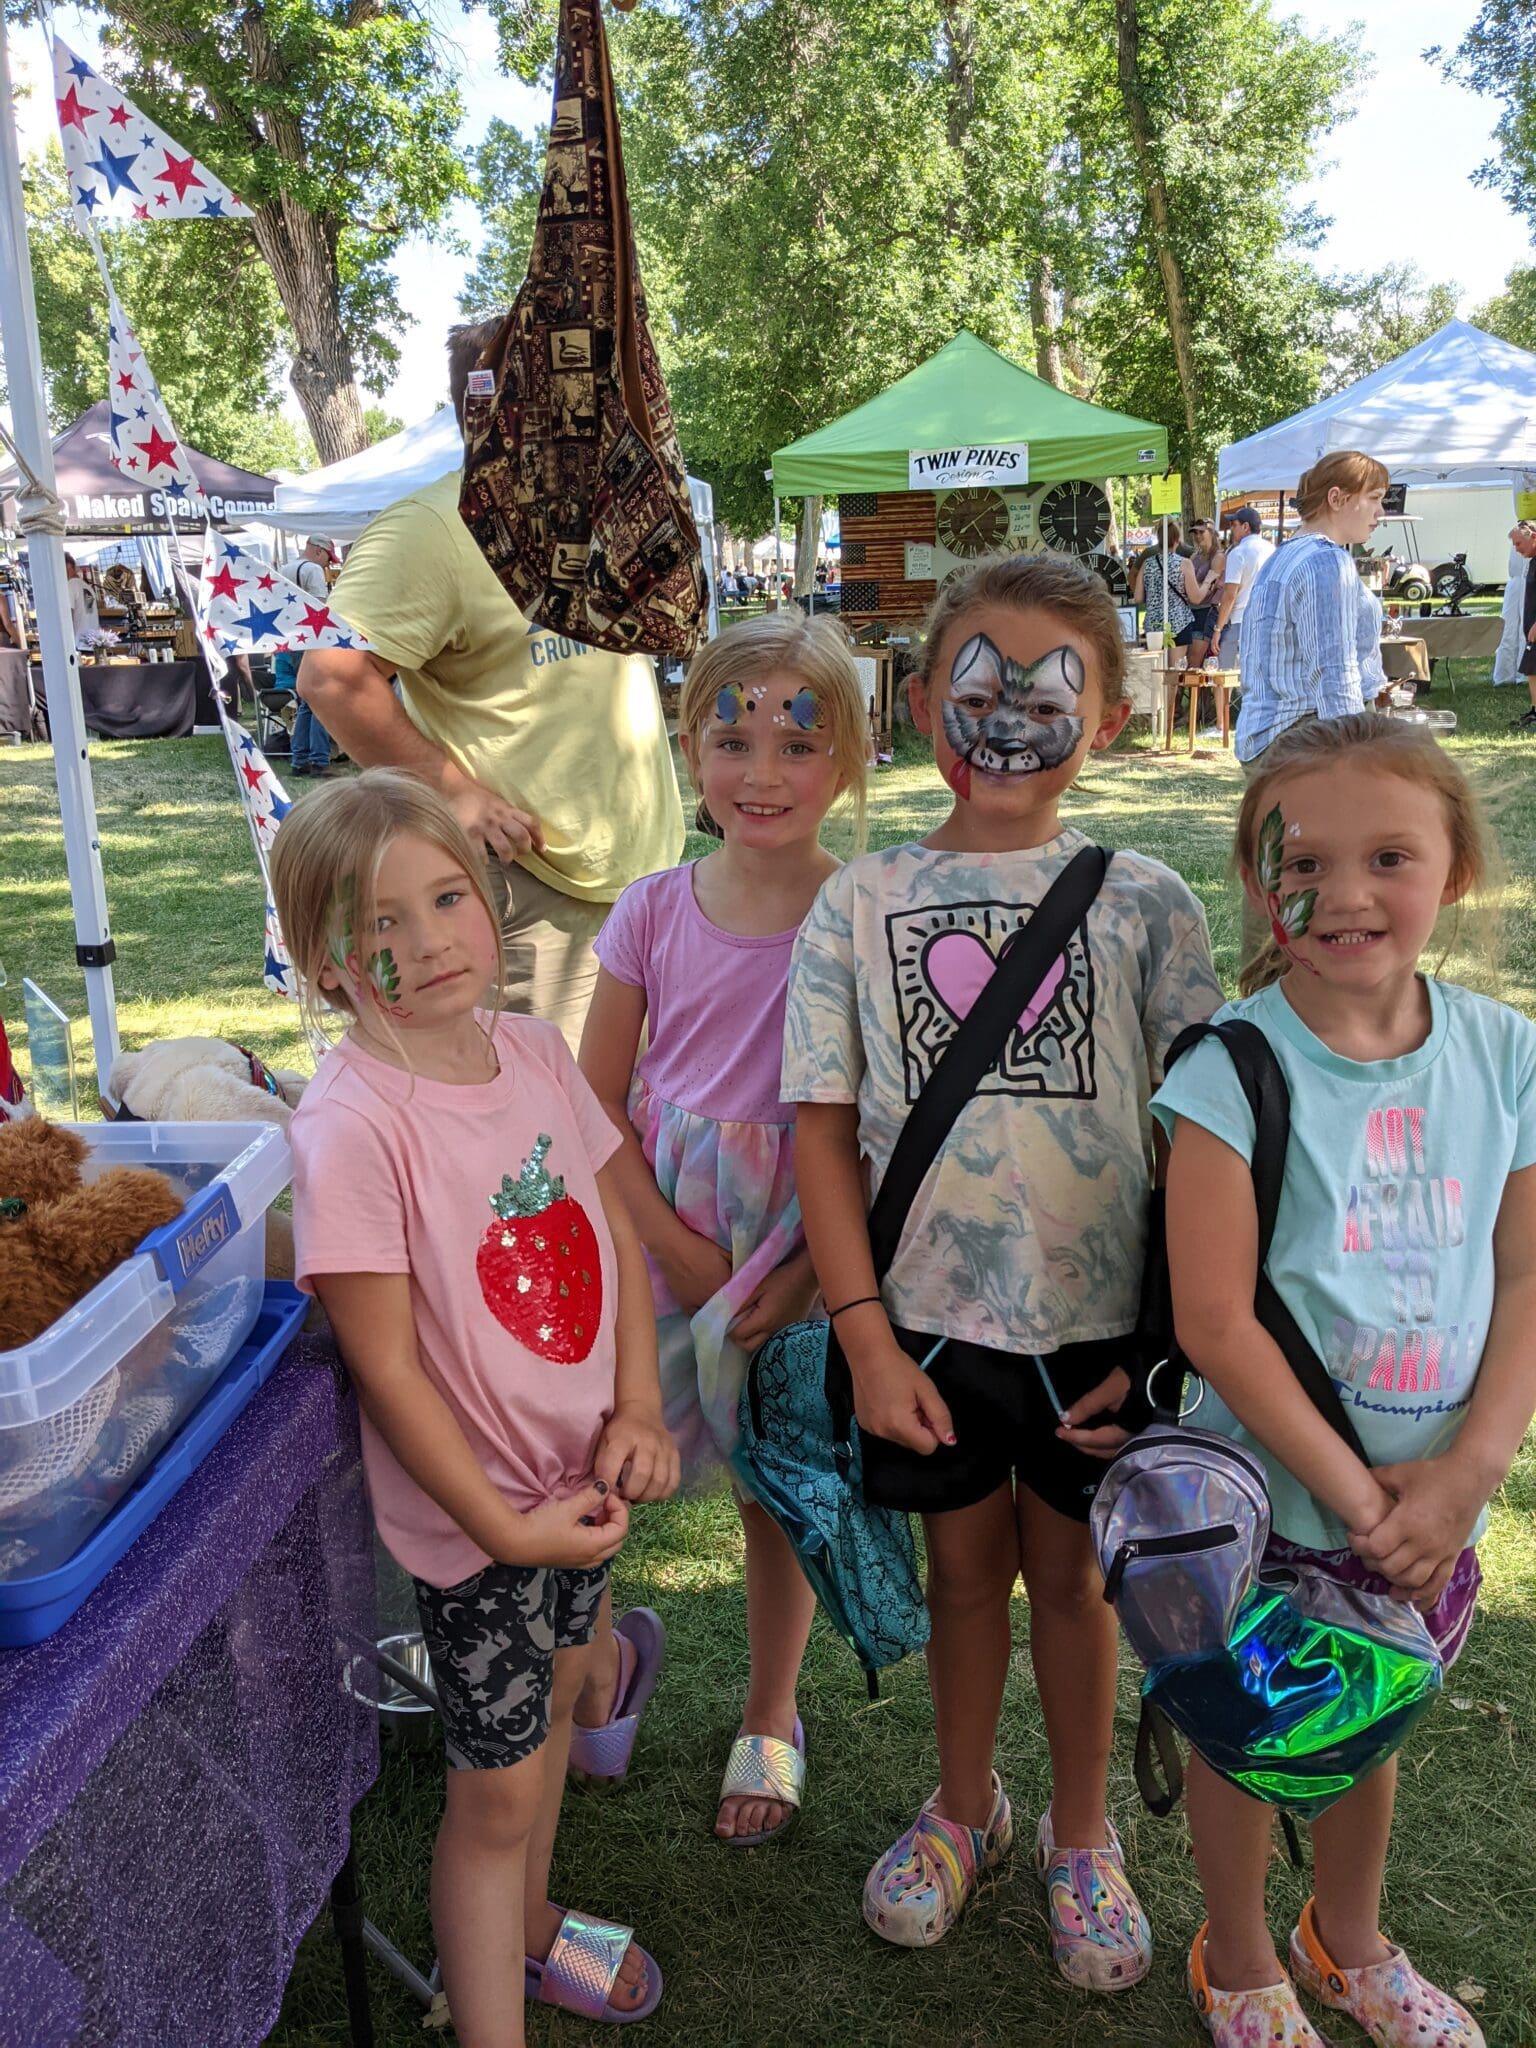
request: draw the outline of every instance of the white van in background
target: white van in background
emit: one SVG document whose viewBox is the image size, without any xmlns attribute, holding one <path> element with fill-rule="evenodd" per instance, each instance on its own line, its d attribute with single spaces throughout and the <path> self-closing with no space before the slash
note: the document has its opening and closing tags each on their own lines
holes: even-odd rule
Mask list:
<svg viewBox="0 0 1536 2048">
<path fill-rule="evenodd" d="M 1510 482 L 1486 485 L 1408 487 L 1403 509 L 1415 522 L 1411 528 L 1413 557 L 1432 574 L 1459 554 L 1465 554 L 1467 573 L 1475 589 L 1502 592 L 1507 582 L 1510 546 L 1507 536 L 1516 519 L 1514 496 Z M 1389 544 L 1403 552 L 1403 527 L 1395 526 L 1388 515 L 1370 544 L 1378 550 Z"/>
</svg>

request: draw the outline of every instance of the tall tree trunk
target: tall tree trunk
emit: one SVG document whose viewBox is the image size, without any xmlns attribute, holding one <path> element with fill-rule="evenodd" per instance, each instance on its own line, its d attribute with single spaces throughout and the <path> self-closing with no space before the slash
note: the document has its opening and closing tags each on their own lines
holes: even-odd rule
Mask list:
<svg viewBox="0 0 1536 2048">
<path fill-rule="evenodd" d="M 794 579 L 794 595 L 804 596 L 814 588 L 814 574 L 819 553 L 823 499 L 820 495 L 803 499 L 796 539 Z"/>
<path fill-rule="evenodd" d="M 296 349 L 289 376 L 322 464 L 337 462 L 361 451 L 368 443 L 351 348 L 341 321 L 337 277 L 335 221 L 315 216 L 285 196 L 258 209 L 253 227 L 256 243 L 271 272 L 295 333 Z"/>
<path fill-rule="evenodd" d="M 1065 389 L 1062 355 L 1059 339 L 1052 262 L 1049 256 L 1042 253 L 1036 258 L 1029 280 L 1031 318 L 1034 335 L 1038 374 L 1057 389 Z"/>
<path fill-rule="evenodd" d="M 1167 185 L 1158 162 L 1152 121 L 1140 72 L 1140 0 L 1114 0 L 1118 37 L 1118 80 L 1132 146 L 1152 226 L 1153 242 L 1164 291 L 1191 456 L 1200 447 L 1201 383 L 1192 342 L 1192 326 L 1184 273 L 1173 243 L 1172 209 Z"/>
<path fill-rule="evenodd" d="M 947 139 L 950 150 L 963 161 L 975 105 L 975 56 L 977 29 L 972 0 L 940 0 L 949 84 L 947 112 Z M 952 238 L 959 232 L 962 222 L 963 179 L 958 175 L 960 164 L 955 164 L 952 171 L 945 208 L 945 234 Z"/>
<path fill-rule="evenodd" d="M 1086 396 L 1090 379 L 1081 348 L 1080 302 L 1075 292 L 1064 288 L 1061 301 L 1061 320 L 1066 336 L 1063 346 L 1063 360 L 1070 388 L 1076 396 Z"/>
</svg>

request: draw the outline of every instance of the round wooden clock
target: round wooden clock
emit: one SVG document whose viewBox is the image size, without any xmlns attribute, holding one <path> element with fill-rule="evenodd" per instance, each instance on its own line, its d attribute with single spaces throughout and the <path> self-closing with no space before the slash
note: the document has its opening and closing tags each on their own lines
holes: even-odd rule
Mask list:
<svg viewBox="0 0 1536 2048">
<path fill-rule="evenodd" d="M 1048 548 L 1082 557 L 1089 555 L 1103 543 L 1109 533 L 1112 515 L 1109 500 L 1101 487 L 1089 481 L 1067 481 L 1051 487 L 1040 500 L 1037 515 L 1040 537 Z"/>
<path fill-rule="evenodd" d="M 1009 505 L 1000 491 L 989 488 L 965 488 L 951 491 L 941 499 L 937 507 L 936 530 L 938 542 L 953 556 L 971 559 L 1006 550 L 1010 527 Z"/>
</svg>

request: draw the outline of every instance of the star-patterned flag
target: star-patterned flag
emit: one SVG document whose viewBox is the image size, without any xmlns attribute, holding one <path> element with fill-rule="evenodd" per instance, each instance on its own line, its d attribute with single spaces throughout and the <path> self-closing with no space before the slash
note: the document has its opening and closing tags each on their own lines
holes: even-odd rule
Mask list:
<svg viewBox="0 0 1536 2048">
<path fill-rule="evenodd" d="M 226 184 L 56 37 L 53 52 L 57 112 L 74 208 L 81 219 L 140 220 L 232 217 L 250 220 L 254 213 Z"/>
<path fill-rule="evenodd" d="M 285 651 L 300 654 L 315 648 L 331 647 L 370 651 L 369 643 L 328 606 L 230 539 L 215 534 L 210 525 L 205 531 L 205 549 L 198 601 L 198 615 L 204 640 L 218 654 Z"/>
<path fill-rule="evenodd" d="M 232 765 L 251 833 L 266 892 L 263 981 L 274 992 L 297 1000 L 300 990 L 273 903 L 268 862 L 273 839 L 280 824 L 293 805 L 251 733 L 229 716 L 221 691 L 216 687 L 214 692 Z"/>
<path fill-rule="evenodd" d="M 113 289 L 98 243 L 96 251 L 109 301 L 109 394 L 110 454 L 113 464 L 130 479 L 182 500 L 188 518 L 206 513 L 204 495 L 185 448 L 171 422 L 154 377 Z"/>
</svg>

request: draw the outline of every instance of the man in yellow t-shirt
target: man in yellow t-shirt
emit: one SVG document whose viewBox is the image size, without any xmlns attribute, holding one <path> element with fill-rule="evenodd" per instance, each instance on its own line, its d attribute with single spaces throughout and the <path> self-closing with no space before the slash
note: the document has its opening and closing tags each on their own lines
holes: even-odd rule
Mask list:
<svg viewBox="0 0 1536 2048">
<path fill-rule="evenodd" d="M 362 766 L 394 765 L 420 774 L 447 797 L 471 836 L 486 843 L 504 900 L 509 1007 L 556 1022 L 575 1049 L 597 970 L 591 944 L 612 902 L 629 882 L 679 860 L 683 835 L 680 799 L 650 659 L 597 651 L 531 624 L 506 594 L 458 515 L 459 475 L 456 471 L 382 511 L 358 539 L 331 594 L 336 613 L 369 639 L 373 653 L 330 648 L 305 654 L 298 693 L 348 754 Z M 495 320 L 450 331 L 450 392 L 461 423 L 467 374 L 501 323 Z"/>
</svg>

